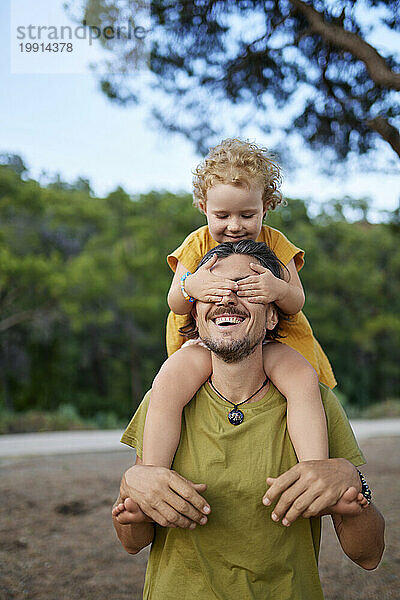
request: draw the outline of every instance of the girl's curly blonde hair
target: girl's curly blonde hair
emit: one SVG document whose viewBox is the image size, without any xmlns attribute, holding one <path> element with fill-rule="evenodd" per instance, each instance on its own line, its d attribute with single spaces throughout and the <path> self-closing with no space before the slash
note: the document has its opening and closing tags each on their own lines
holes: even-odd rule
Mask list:
<svg viewBox="0 0 400 600">
<path fill-rule="evenodd" d="M 207 201 L 206 196 L 208 190 L 212 187 L 219 184 L 227 184 L 247 187 L 258 186 L 262 188 L 262 194 L 263 206 L 265 210 L 274 210 L 282 201 L 282 195 L 279 189 L 282 181 L 280 168 L 278 164 L 272 160 L 271 156 L 266 148 L 260 148 L 256 144 L 234 138 L 225 140 L 210 150 L 208 154 L 193 172 L 193 204 L 197 207 L 205 206 Z"/>
</svg>

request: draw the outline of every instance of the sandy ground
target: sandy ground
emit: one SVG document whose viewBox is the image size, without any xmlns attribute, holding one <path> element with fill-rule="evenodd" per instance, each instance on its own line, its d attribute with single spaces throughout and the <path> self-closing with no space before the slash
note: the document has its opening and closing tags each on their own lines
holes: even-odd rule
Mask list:
<svg viewBox="0 0 400 600">
<path fill-rule="evenodd" d="M 135 600 L 141 598 L 147 551 L 133 557 L 125 553 L 115 537 L 110 516 L 111 507 L 116 496 L 121 472 L 132 463 L 128 452 L 115 452 L 29 458 L 2 458 L 0 464 L 0 600 Z M 386 518 L 386 551 L 380 567 L 375 572 L 365 572 L 349 561 L 340 550 L 328 518 L 324 518 L 324 529 L 320 562 L 320 569 L 326 600 L 383 600 L 400 598 L 400 525 L 397 517 L 400 494 L 399 468 L 400 438 L 368 439 L 361 444 L 369 464 L 363 469 L 373 490 L 376 503 Z"/>
</svg>

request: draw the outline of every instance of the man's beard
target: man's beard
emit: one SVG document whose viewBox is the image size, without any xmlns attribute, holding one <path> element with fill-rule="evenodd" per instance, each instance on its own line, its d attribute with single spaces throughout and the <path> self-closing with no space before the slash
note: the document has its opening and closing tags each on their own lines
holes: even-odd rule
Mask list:
<svg viewBox="0 0 400 600">
<path fill-rule="evenodd" d="M 238 362 L 242 360 L 253 353 L 255 349 L 264 338 L 265 331 L 260 338 L 256 340 L 252 339 L 247 335 L 243 338 L 238 340 L 224 341 L 217 341 L 210 338 L 201 338 L 203 342 L 209 350 L 225 362 L 230 364 Z"/>
</svg>

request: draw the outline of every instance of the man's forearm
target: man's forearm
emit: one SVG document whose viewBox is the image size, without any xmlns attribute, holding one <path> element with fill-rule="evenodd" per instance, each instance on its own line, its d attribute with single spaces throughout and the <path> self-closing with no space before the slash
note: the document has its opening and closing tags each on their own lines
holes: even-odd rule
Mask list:
<svg viewBox="0 0 400 600">
<path fill-rule="evenodd" d="M 147 546 L 153 541 L 154 533 L 154 524 L 150 522 L 135 523 L 127 524 L 122 524 L 118 522 L 117 518 L 113 515 L 113 524 L 118 537 L 122 545 L 127 552 L 131 554 L 137 554 L 141 550 Z M 121 497 L 119 497 L 114 506 L 115 506 L 121 502 Z"/>
<path fill-rule="evenodd" d="M 381 559 L 384 548 L 384 529 L 385 525 L 384 520 L 380 512 L 372 504 L 362 511 L 360 515 L 356 516 L 332 515 L 335 528 L 338 538 L 343 550 L 351 560 L 363 568 L 368 570 L 375 569 L 378 565 Z"/>
</svg>

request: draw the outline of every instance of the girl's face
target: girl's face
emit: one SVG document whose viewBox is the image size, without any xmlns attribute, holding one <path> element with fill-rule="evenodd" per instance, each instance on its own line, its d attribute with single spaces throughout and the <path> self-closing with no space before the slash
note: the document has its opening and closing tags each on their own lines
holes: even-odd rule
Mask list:
<svg viewBox="0 0 400 600">
<path fill-rule="evenodd" d="M 249 189 L 227 184 L 219 184 L 207 190 L 207 203 L 200 205 L 202 212 L 206 215 L 211 236 L 218 243 L 239 241 L 245 239 L 251 239 L 255 241 L 261 232 L 264 211 L 262 199 L 262 192 L 260 188 L 253 188 Z"/>
</svg>

